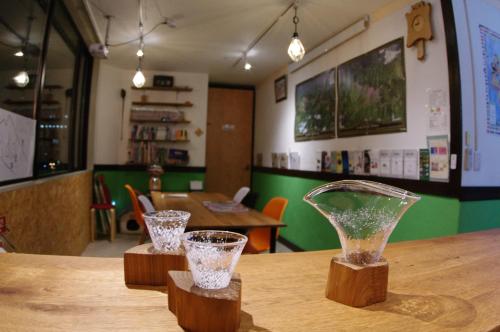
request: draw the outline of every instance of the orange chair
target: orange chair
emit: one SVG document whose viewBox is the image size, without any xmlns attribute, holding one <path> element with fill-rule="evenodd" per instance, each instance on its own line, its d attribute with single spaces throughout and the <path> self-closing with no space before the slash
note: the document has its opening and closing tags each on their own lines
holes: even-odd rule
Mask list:
<svg viewBox="0 0 500 332">
<path fill-rule="evenodd" d="M 135 189 L 128 184 L 126 184 L 125 187 L 127 190 L 131 199 L 133 207 L 134 215 L 137 222 L 143 229 L 139 242 L 139 244 L 143 244 L 145 241 L 148 235 L 148 231 L 144 221 L 143 216 L 144 209 L 140 202 L 139 203 Z"/>
<path fill-rule="evenodd" d="M 265 227 L 267 228 L 256 228 L 249 231 L 247 235 L 248 237 L 248 241 L 244 249 L 244 253 L 258 253 L 263 252 L 270 249 L 271 228 Z M 270 200 L 263 209 L 262 213 L 267 216 L 275 219 L 281 221 L 288 203 L 287 199 L 280 197 L 275 197 Z M 279 232 L 277 229 L 276 236 L 278 236 Z"/>
</svg>

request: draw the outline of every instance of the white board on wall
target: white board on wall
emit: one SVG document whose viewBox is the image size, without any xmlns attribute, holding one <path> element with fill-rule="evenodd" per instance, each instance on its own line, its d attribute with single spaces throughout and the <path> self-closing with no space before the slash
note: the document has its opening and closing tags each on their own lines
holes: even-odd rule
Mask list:
<svg viewBox="0 0 500 332">
<path fill-rule="evenodd" d="M 462 176 L 462 186 L 500 186 L 500 155 L 498 148 L 500 144 L 500 132 L 491 129 L 491 106 L 489 100 L 488 81 L 489 71 L 487 66 L 491 66 L 485 52 L 484 38 L 485 34 L 500 35 L 500 0 L 453 0 L 453 9 L 455 17 L 459 53 L 462 91 L 462 120 L 464 156 L 468 156 L 469 163 L 463 167 Z M 499 89 L 497 103 L 500 113 L 500 91 Z M 496 37 L 498 40 L 497 51 L 500 47 L 500 38 Z M 500 51 L 496 56 L 500 59 Z M 500 123 L 498 120 L 492 122 Z"/>
<path fill-rule="evenodd" d="M 31 177 L 33 173 L 33 166 L 35 142 L 36 121 L 31 119 L 0 108 L 0 182 L 10 180 Z"/>
</svg>

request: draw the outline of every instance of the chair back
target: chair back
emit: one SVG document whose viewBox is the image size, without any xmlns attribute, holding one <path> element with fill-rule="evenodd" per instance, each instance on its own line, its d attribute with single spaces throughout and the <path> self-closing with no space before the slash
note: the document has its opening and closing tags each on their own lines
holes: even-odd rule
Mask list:
<svg viewBox="0 0 500 332">
<path fill-rule="evenodd" d="M 149 212 L 155 212 L 156 210 L 150 200 L 145 195 L 141 195 L 137 197 L 139 198 L 138 199 L 142 205 L 143 209 L 144 207 L 144 212 L 148 213 Z"/>
<path fill-rule="evenodd" d="M 250 189 L 249 187 L 241 187 L 236 193 L 233 198 L 233 201 L 237 203 L 241 203 L 242 201 L 248 193 L 249 193 Z"/>
<path fill-rule="evenodd" d="M 129 194 L 130 198 L 131 199 L 134 213 L 134 215 L 138 224 L 144 227 L 145 226 L 144 221 L 142 214 L 144 211 L 140 204 L 135 191 L 133 187 L 132 187 L 128 184 L 126 184 L 125 187 Z"/>
<path fill-rule="evenodd" d="M 104 204 L 112 204 L 112 201 L 109 189 L 107 186 L 103 175 L 96 175 L 96 178 L 98 185 L 101 203 L 100 201 L 99 203 Z"/>
<path fill-rule="evenodd" d="M 249 231 L 247 235 L 248 237 L 248 241 L 246 246 L 244 250 L 245 253 L 257 253 L 265 251 L 270 249 L 271 229 L 268 227 L 264 227 L 260 228 L 256 228 Z M 265 206 L 262 212 L 265 215 L 276 220 L 281 221 L 288 203 L 288 199 L 280 197 L 275 197 L 270 200 Z M 279 234 L 279 227 L 276 233 L 277 238 Z"/>
</svg>

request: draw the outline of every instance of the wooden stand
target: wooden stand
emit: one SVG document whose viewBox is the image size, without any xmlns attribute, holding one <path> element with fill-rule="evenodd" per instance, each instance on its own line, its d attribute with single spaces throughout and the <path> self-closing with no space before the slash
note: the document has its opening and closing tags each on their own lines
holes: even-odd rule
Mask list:
<svg viewBox="0 0 500 332">
<path fill-rule="evenodd" d="M 190 272 L 176 271 L 169 271 L 168 294 L 168 302 L 169 310 L 176 315 L 179 326 L 188 331 L 213 331 L 215 332 L 234 331 L 238 330 L 240 323 L 241 299 L 241 280 L 239 274 L 235 273 L 228 287 L 216 290 L 209 290 L 200 288 L 195 286 Z"/>
<path fill-rule="evenodd" d="M 388 281 L 388 264 L 384 259 L 376 263 L 364 266 L 359 266 L 345 262 L 340 256 L 335 256 L 331 262 L 326 291 L 326 297 L 331 300 L 353 307 L 363 307 L 386 300 Z"/>
<path fill-rule="evenodd" d="M 124 254 L 124 266 L 125 282 L 127 286 L 153 286 L 166 287 L 168 279 L 168 271 L 173 270 L 187 270 L 187 262 L 184 253 L 180 252 L 169 254 L 155 253 L 153 245 L 150 243 L 137 246 L 127 250 Z"/>
</svg>

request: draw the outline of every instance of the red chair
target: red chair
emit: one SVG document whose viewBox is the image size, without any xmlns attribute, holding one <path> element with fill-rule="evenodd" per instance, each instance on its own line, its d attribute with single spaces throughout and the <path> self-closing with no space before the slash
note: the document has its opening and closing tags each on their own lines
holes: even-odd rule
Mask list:
<svg viewBox="0 0 500 332">
<path fill-rule="evenodd" d="M 256 228 L 251 230 L 247 233 L 248 241 L 244 249 L 243 253 L 260 253 L 270 249 L 271 229 L 268 227 L 262 228 Z M 281 221 L 288 203 L 287 199 L 280 197 L 273 198 L 267 203 L 262 212 L 265 215 L 275 219 Z M 279 228 L 276 233 L 276 237 L 278 237 Z"/>
<path fill-rule="evenodd" d="M 114 241 L 116 236 L 116 212 L 114 206 L 112 205 L 112 201 L 109 189 L 105 183 L 103 175 L 95 175 L 94 190 L 97 203 L 92 204 L 90 208 L 90 224 L 91 242 L 95 241 L 96 233 L 96 224 L 97 220 L 96 216 L 96 212 L 99 212 L 102 227 L 103 231 L 107 232 L 109 226 L 110 242 Z M 109 222 L 109 225 L 105 224 Z"/>
<path fill-rule="evenodd" d="M 140 202 L 137 197 L 136 190 L 128 184 L 126 184 L 125 187 L 129 194 L 132 204 L 135 218 L 139 226 L 143 228 L 143 231 L 139 240 L 139 244 L 143 244 L 148 236 L 149 236 L 148 231 L 143 218 L 143 213 L 146 211 Z"/>
</svg>

